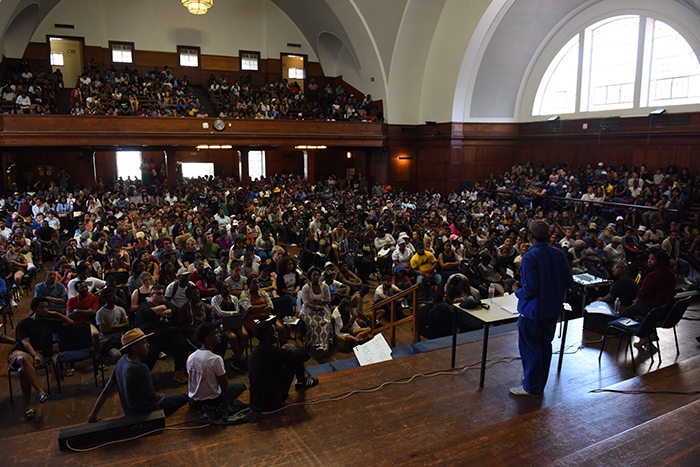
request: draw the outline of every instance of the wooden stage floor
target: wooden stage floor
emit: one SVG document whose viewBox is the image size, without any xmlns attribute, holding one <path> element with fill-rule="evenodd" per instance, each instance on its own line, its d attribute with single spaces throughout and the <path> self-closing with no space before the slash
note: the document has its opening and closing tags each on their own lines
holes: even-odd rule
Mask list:
<svg viewBox="0 0 700 467">
<path fill-rule="evenodd" d="M 522 371 L 517 348 L 517 332 L 494 336 L 489 342 L 489 366 L 483 391 L 478 388 L 481 340 L 458 346 L 457 365 L 474 365 L 460 374 L 417 378 L 406 384 L 392 384 L 370 393 L 355 394 L 338 401 L 290 407 L 274 415 L 262 415 L 256 424 L 166 431 L 159 434 L 82 453 L 58 451 L 57 432 L 61 427 L 83 423 L 99 391 L 91 385 L 66 379 L 64 391 L 40 409 L 47 412 L 39 421 L 21 422 L 21 399 L 10 406 L 6 383 L 0 384 L 2 450 L 5 465 L 151 465 L 315 465 L 319 466 L 372 465 L 608 465 L 696 465 L 700 454 L 698 429 L 699 395 L 589 393 L 598 388 L 692 391 L 700 389 L 700 348 L 694 338 L 700 334 L 699 321 L 683 320 L 678 328 L 681 354 L 677 360 L 672 330 L 660 330 L 663 363 L 651 365 L 647 354 L 638 355 L 638 374 L 632 372 L 630 359 L 617 351 L 617 339 L 609 340 L 600 366 L 598 360 L 599 343 L 588 343 L 579 349 L 580 342 L 599 340 L 598 334 L 583 332 L 581 319 L 570 322 L 562 371 L 557 374 L 555 354 L 543 399 L 511 397 L 508 388 L 521 384 Z M 303 393 L 292 392 L 290 402 L 310 402 L 333 398 L 353 390 L 374 388 L 380 384 L 449 369 L 450 349 L 446 348 L 360 368 L 320 375 L 320 385 Z M 185 407 L 166 421 L 169 427 L 195 426 L 196 413 Z M 114 395 L 103 408 L 103 418 L 120 415 L 118 400 Z M 700 308 L 693 306 L 685 316 L 700 317 Z M 155 379 L 156 387 L 169 384 L 165 377 Z M 184 387 L 171 384 L 166 392 L 174 392 Z M 241 398 L 247 402 L 247 391 Z"/>
</svg>

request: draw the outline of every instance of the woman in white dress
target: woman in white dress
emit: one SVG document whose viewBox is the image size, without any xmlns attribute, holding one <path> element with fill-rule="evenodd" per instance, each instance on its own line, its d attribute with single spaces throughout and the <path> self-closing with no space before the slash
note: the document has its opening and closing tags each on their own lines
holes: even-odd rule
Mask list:
<svg viewBox="0 0 700 467">
<path fill-rule="evenodd" d="M 303 304 L 300 313 L 300 315 L 306 326 L 306 335 L 307 345 L 318 351 L 324 352 L 328 350 L 332 331 L 331 312 L 329 306 L 330 300 L 330 292 L 328 286 L 320 280 L 321 275 L 319 268 L 311 268 L 307 274 L 311 281 L 302 288 L 301 295 Z"/>
</svg>

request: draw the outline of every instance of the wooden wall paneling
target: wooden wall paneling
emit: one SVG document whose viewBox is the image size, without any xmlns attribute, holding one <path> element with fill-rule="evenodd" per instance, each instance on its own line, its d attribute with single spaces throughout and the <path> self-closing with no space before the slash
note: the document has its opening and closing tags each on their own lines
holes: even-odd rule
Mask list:
<svg viewBox="0 0 700 467">
<path fill-rule="evenodd" d="M 111 179 L 117 176 L 116 151 L 95 151 L 95 170 L 97 177 L 101 177 L 106 185 L 108 185 Z"/>
<path fill-rule="evenodd" d="M 270 150 L 266 150 L 266 171 L 268 175 L 299 174 L 303 174 L 304 168 L 304 160 L 303 151 L 292 149 L 282 150 L 284 149 L 274 149 Z"/>
</svg>

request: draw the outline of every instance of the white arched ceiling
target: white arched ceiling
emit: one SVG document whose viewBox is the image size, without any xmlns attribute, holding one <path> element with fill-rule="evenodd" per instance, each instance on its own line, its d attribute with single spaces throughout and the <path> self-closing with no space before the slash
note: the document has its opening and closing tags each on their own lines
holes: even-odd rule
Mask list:
<svg viewBox="0 0 700 467">
<path fill-rule="evenodd" d="M 344 81 L 357 88 L 361 88 L 362 81 L 358 65 L 350 51 L 341 40 L 331 33 L 325 32 L 318 36 L 317 55 L 325 76 L 343 76 Z M 321 82 L 320 86 L 325 86 Z"/>
<path fill-rule="evenodd" d="M 526 84 L 534 64 L 550 40 L 569 20 L 585 10 L 602 3 L 608 3 L 610 8 L 635 8 L 637 3 L 631 0 L 493 0 L 483 17 L 465 54 L 455 89 L 452 121 L 505 121 L 520 121 L 520 104 L 523 99 L 523 92 L 528 93 Z M 674 10 L 679 4 L 688 6 L 697 14 L 700 10 L 700 0 L 667 0 L 652 2 L 656 11 Z"/>
<path fill-rule="evenodd" d="M 0 0 L 0 54 L 10 58 L 21 58 L 31 37 L 38 26 L 43 19 L 60 0 Z"/>
<path fill-rule="evenodd" d="M 531 60 L 547 36 L 564 17 L 586 4 L 596 3 L 596 0 L 500 0 L 492 2 L 494 6 L 500 5 L 494 16 L 490 31 L 484 35 L 486 42 L 482 44 L 483 56 L 472 65 L 471 76 L 461 76 L 457 86 L 467 86 L 467 95 L 461 121 L 516 121 L 516 104 L 521 83 Z M 456 120 L 460 115 L 454 115 Z"/>
</svg>

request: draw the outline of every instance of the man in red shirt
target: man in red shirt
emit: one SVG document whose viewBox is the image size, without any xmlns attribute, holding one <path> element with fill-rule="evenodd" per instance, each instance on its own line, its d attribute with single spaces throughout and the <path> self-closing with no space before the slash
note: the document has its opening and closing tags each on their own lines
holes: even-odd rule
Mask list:
<svg viewBox="0 0 700 467">
<path fill-rule="evenodd" d="M 99 331 L 95 324 L 95 317 L 97 312 L 100 307 L 98 297 L 89 293 L 88 283 L 81 281 L 76 284 L 78 295 L 69 299 L 66 306 L 67 316 L 76 323 L 90 323 L 91 333 L 93 344 L 93 350 L 99 355 Z M 73 376 L 73 368 L 71 367 L 66 373 L 67 376 Z"/>
</svg>

